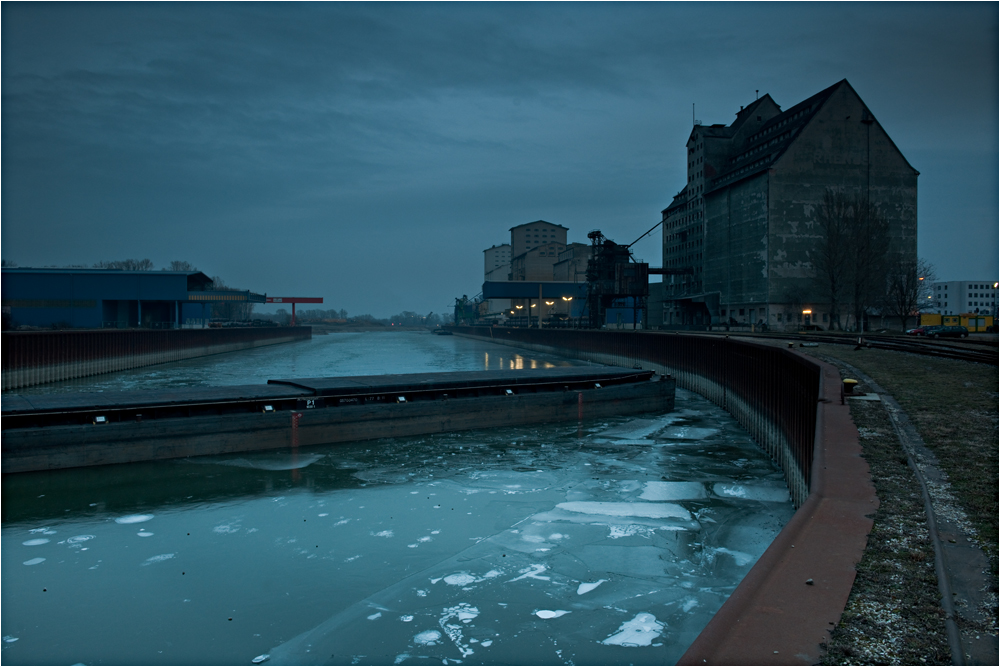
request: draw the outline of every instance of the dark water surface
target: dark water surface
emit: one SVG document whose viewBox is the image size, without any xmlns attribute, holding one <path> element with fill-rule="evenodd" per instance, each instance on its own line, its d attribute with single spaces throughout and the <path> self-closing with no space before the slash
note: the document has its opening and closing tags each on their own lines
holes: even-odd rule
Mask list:
<svg viewBox="0 0 1000 667">
<path fill-rule="evenodd" d="M 694 394 L 678 391 L 677 412 L 574 423 L 498 429 L 307 448 L 294 459 L 288 451 L 214 457 L 9 476 L 3 480 L 1 661 L 8 664 L 251 664 L 256 659 L 268 664 L 662 664 L 675 662 L 794 512 L 780 473 L 727 414 Z M 568 362 L 456 337 L 393 333 L 322 336 L 292 352 L 293 345 L 218 356 L 220 376 L 242 385 L 246 378 L 494 368 Z M 105 389 L 208 382 L 212 369 L 199 360 L 139 370 L 134 377 L 94 378 Z"/>
</svg>

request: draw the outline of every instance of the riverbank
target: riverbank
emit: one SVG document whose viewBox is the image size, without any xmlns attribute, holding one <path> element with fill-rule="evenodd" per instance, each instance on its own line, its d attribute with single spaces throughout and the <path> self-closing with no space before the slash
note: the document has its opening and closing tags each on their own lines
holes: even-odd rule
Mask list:
<svg viewBox="0 0 1000 667">
<path fill-rule="evenodd" d="M 929 489 L 943 545 L 953 587 L 954 609 L 967 664 L 995 664 L 997 652 L 997 609 L 998 385 L 994 366 L 894 352 L 822 344 L 800 350 L 839 365 L 843 377 L 856 377 L 858 369 L 872 381 L 862 383 L 858 390 L 873 394 L 872 382 L 895 399 L 932 455 L 916 463 L 930 480 Z M 852 416 L 859 430 L 864 457 L 872 468 L 880 507 L 843 617 L 828 642 L 825 664 L 940 664 L 952 661 L 937 578 L 934 574 L 935 556 L 918 478 L 909 465 L 892 413 L 883 401 L 850 400 Z M 982 550 L 982 565 L 976 568 L 974 548 Z M 937 467 L 943 474 L 936 481 L 928 473 Z"/>
<path fill-rule="evenodd" d="M 311 327 L 260 327 L 185 329 L 109 329 L 17 332 L 5 331 L 2 335 L 2 387 L 4 391 L 104 374 L 236 351 L 310 339 Z"/>
</svg>

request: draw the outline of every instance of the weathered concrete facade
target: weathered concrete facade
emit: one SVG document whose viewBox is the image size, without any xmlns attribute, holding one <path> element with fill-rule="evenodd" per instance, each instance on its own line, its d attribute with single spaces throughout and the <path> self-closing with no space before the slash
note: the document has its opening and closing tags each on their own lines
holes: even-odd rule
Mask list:
<svg viewBox="0 0 1000 667">
<path fill-rule="evenodd" d="M 816 252 L 823 239 L 816 219 L 827 192 L 866 197 L 889 218 L 891 256 L 916 259 L 917 171 L 910 165 L 848 82 L 844 80 L 783 112 L 767 95 L 739 112 L 732 126 L 694 126 L 688 144 L 689 183 L 664 213 L 664 267 L 692 269 L 689 275 L 668 276 L 664 306 L 664 324 L 766 324 L 771 328 L 796 328 L 804 323 L 830 327 L 828 296 L 816 276 Z"/>
</svg>

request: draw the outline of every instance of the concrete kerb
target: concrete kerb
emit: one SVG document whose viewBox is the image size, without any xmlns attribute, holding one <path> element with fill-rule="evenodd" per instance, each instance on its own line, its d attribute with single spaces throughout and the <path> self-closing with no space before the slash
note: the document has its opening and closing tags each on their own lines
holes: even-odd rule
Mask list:
<svg viewBox="0 0 1000 667">
<path fill-rule="evenodd" d="M 816 664 L 822 656 L 822 645 L 840 618 L 855 580 L 855 566 L 863 554 L 878 504 L 867 463 L 862 459 L 858 433 L 850 418 L 849 407 L 840 404 L 840 375 L 836 368 L 820 361 L 821 373 L 820 401 L 818 405 L 811 494 L 680 660 L 678 664 Z"/>
</svg>

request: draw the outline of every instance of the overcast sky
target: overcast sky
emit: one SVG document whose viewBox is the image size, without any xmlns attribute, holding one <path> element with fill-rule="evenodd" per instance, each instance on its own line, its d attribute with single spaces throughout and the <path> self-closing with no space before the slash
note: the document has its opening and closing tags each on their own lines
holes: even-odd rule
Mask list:
<svg viewBox="0 0 1000 667">
<path fill-rule="evenodd" d="M 239 287 L 278 296 L 323 296 L 328 307 L 385 317 L 406 310 L 443 312 L 458 296 L 481 291 L 484 248 L 509 241 L 509 227 L 543 218 L 569 228 L 569 240 L 586 242 L 586 232 L 598 228 L 617 242 L 629 243 L 659 221 L 661 212 L 685 183 L 685 144 L 693 119 L 726 124 L 761 91 L 786 108 L 846 77 L 918 171 L 919 253 L 933 263 L 941 280 L 998 279 L 998 9 L 997 3 L 561 4 L 55 4 L 2 2 L 2 257 L 23 266 L 89 264 L 105 259 L 150 258 L 158 269 L 177 258 Z M 638 258 L 660 265 L 660 230 L 636 246 Z"/>
</svg>

